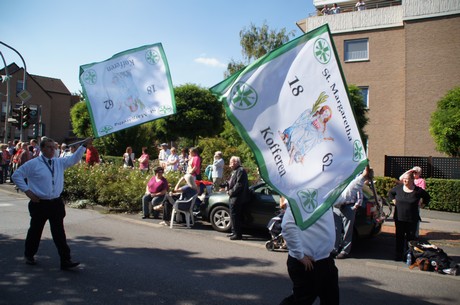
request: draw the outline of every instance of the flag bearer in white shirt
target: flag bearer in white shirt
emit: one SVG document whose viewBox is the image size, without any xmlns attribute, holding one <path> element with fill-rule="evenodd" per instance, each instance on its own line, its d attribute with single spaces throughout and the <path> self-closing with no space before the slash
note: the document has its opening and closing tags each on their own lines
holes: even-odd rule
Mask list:
<svg viewBox="0 0 460 305">
<path fill-rule="evenodd" d="M 63 190 L 64 184 L 64 170 L 80 161 L 86 149 L 85 145 L 90 138 L 85 139 L 82 144 L 71 157 L 55 158 L 55 152 L 56 146 L 54 141 L 50 138 L 44 137 L 40 144 L 40 155 L 24 164 L 14 172 L 13 177 L 17 187 L 27 195 L 30 199 L 28 207 L 31 218 L 30 224 L 25 243 L 25 262 L 29 265 L 36 265 L 36 261 L 34 257 L 38 250 L 43 229 L 46 221 L 49 221 L 52 236 L 59 253 L 61 262 L 61 269 L 65 270 L 76 267 L 80 263 L 71 260 L 70 249 L 67 243 L 64 227 L 65 208 L 64 203 L 60 196 Z"/>
</svg>

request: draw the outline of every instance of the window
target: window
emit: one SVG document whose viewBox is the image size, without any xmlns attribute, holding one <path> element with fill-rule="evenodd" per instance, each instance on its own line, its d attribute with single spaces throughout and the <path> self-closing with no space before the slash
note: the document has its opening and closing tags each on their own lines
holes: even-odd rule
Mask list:
<svg viewBox="0 0 460 305">
<path fill-rule="evenodd" d="M 369 59 L 368 50 L 368 39 L 360 39 L 356 40 L 348 40 L 344 41 L 344 58 L 345 62 L 354 61 L 368 60 Z"/>
<path fill-rule="evenodd" d="M 23 82 L 22 80 L 18 80 L 16 84 L 16 95 L 18 95 L 22 90 L 23 92 Z"/>
<path fill-rule="evenodd" d="M 369 93 L 369 88 L 367 87 L 358 87 L 361 89 L 361 93 L 363 97 L 363 103 L 366 108 L 369 108 L 369 101 L 368 97 Z"/>
</svg>

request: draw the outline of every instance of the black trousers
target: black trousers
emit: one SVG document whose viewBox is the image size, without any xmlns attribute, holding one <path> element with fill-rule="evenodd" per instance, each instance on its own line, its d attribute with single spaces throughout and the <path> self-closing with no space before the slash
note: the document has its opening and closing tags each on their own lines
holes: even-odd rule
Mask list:
<svg viewBox="0 0 460 305">
<path fill-rule="evenodd" d="M 231 203 L 229 204 L 230 210 L 230 216 L 232 224 L 232 233 L 238 236 L 242 236 L 242 231 L 243 211 L 243 204 L 239 203 Z"/>
<path fill-rule="evenodd" d="M 31 219 L 25 243 L 25 250 L 24 255 L 28 257 L 33 257 L 38 251 L 43 229 L 46 222 L 49 221 L 52 237 L 59 254 L 61 261 L 71 259 L 70 253 L 70 249 L 67 243 L 63 220 L 66 214 L 64 203 L 60 197 L 52 200 L 42 200 L 38 203 L 30 201 L 28 206 Z"/>
<path fill-rule="evenodd" d="M 407 243 L 412 240 L 416 239 L 417 222 L 395 221 L 395 233 L 396 237 L 395 252 L 395 258 L 398 260 L 403 260 L 408 247 Z"/>
<path fill-rule="evenodd" d="M 288 271 L 290 278 L 293 283 L 293 294 L 282 301 L 279 305 L 286 305 L 290 304 L 301 305 L 313 304 L 318 296 L 320 299 L 320 305 L 339 305 L 338 270 L 335 265 L 333 258 L 329 257 L 325 259 L 317 261 L 313 264 L 313 270 L 307 271 L 305 270 L 305 266 L 294 257 L 288 256 L 287 265 Z"/>
</svg>

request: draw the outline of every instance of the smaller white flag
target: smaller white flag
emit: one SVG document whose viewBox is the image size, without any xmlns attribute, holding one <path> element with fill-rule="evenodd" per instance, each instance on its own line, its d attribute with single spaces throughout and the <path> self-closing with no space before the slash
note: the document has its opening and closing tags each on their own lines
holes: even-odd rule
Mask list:
<svg viewBox="0 0 460 305">
<path fill-rule="evenodd" d="M 173 86 L 170 75 L 168 63 L 161 43 L 157 43 L 122 52 L 103 62 L 81 65 L 79 78 L 87 104 L 95 137 L 100 137 L 124 129 L 176 113 L 176 109 Z"/>
</svg>

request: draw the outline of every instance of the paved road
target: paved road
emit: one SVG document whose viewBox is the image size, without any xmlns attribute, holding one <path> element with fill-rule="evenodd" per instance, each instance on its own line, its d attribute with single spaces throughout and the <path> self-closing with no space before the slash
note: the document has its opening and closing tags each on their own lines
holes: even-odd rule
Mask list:
<svg viewBox="0 0 460 305">
<path fill-rule="evenodd" d="M 0 304 L 170 304 L 174 305 L 259 304 L 263 305 L 276 304 L 289 293 L 290 285 L 285 266 L 286 252 L 267 252 L 264 247 L 266 236 L 260 233 L 246 234 L 243 241 L 231 242 L 221 234 L 212 230 L 209 225 L 198 223 L 191 231 L 180 227 L 172 230 L 159 225 L 157 220 L 143 220 L 137 215 L 109 215 L 91 210 L 67 209 L 66 230 L 75 258 L 83 260 L 83 264 L 74 272 L 63 272 L 59 270 L 57 254 L 46 227 L 38 256 L 41 265 L 33 267 L 25 265 L 22 260 L 23 243 L 28 224 L 27 201 L 23 194 L 0 190 Z M 375 238 L 356 243 L 352 258 L 336 262 L 340 273 L 340 284 L 342 304 L 458 304 L 460 299 L 458 288 L 460 277 L 440 275 L 431 272 L 411 271 L 403 264 L 391 261 L 394 237 L 391 233 L 384 232 Z M 391 230 L 391 222 L 385 227 Z"/>
</svg>

